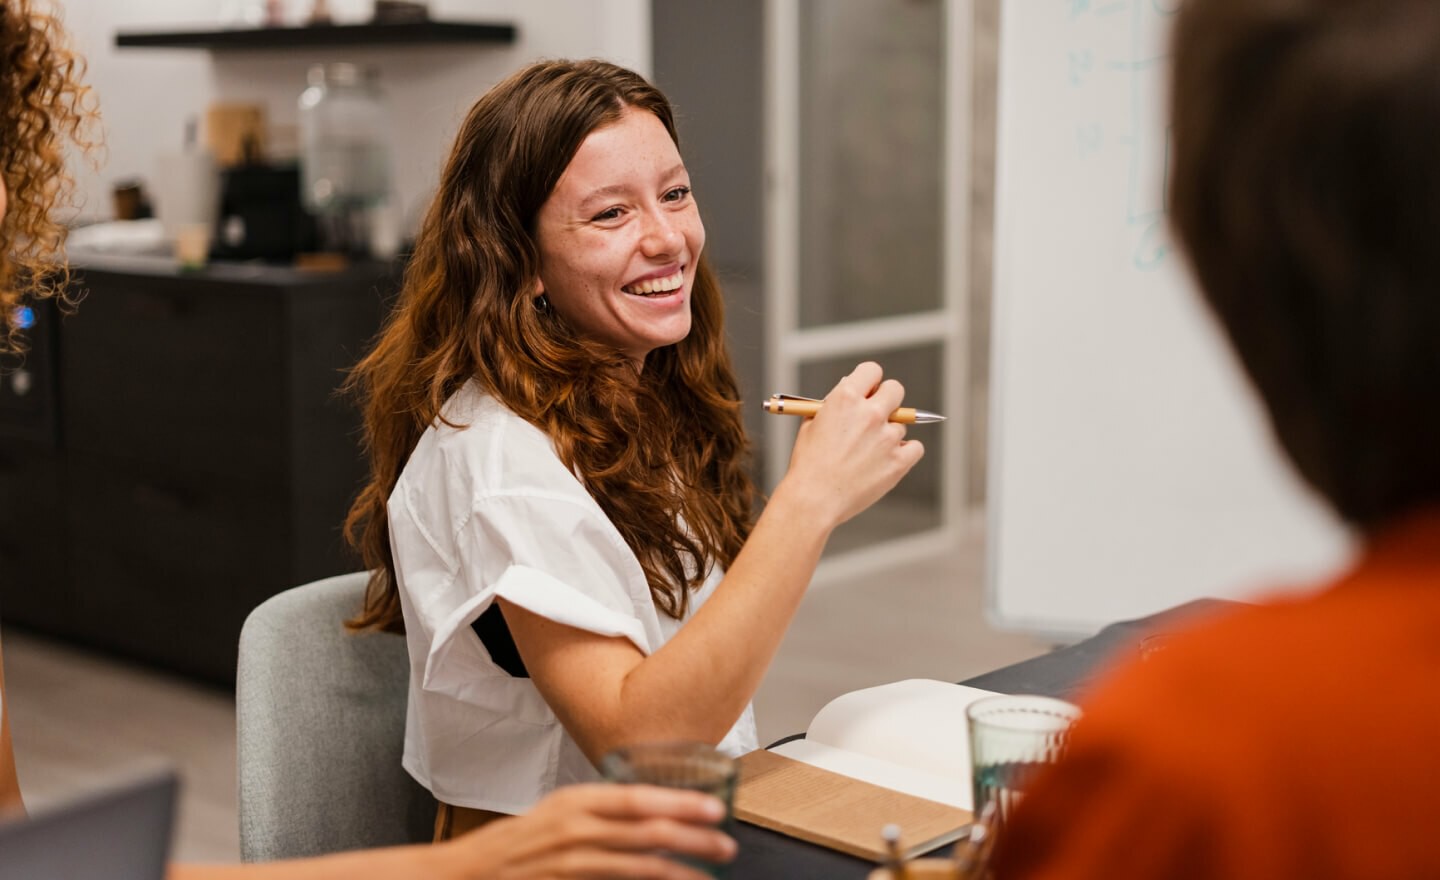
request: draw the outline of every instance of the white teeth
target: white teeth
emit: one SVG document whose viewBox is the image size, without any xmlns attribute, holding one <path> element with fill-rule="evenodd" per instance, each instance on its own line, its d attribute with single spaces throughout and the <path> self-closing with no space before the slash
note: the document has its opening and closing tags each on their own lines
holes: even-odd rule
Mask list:
<svg viewBox="0 0 1440 880">
<path fill-rule="evenodd" d="M 652 294 L 670 292 L 680 288 L 683 283 L 683 270 L 677 270 L 674 274 L 665 277 L 655 278 L 625 286 L 622 290 L 632 294 Z"/>
</svg>

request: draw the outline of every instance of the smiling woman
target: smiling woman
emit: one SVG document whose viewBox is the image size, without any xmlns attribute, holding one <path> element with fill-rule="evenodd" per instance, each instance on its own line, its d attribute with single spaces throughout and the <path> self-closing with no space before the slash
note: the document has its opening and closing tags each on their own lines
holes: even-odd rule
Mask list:
<svg viewBox="0 0 1440 880">
<path fill-rule="evenodd" d="M 832 391 L 821 414 L 801 427 L 790 470 L 756 522 L 737 390 L 724 340 L 722 296 L 704 256 L 705 236 L 666 98 L 637 74 L 604 62 L 543 62 L 520 71 L 480 98 L 462 125 L 419 237 L 398 305 L 376 346 L 352 375 L 352 387 L 364 395 L 372 479 L 352 510 L 348 526 L 374 573 L 364 611 L 353 625 L 406 631 L 412 670 L 405 766 L 442 801 L 437 835 L 525 809 L 559 784 L 596 777 L 594 763 L 616 746 L 647 740 L 701 740 L 737 754 L 757 745 L 749 703 L 807 587 L 830 531 L 889 491 L 924 453 L 887 419 L 904 394 L 875 364 L 861 364 Z"/>
<path fill-rule="evenodd" d="M 650 350 L 682 341 L 691 329 L 690 301 L 695 267 L 705 244 L 705 233 L 677 147 L 655 114 L 626 107 L 618 121 L 591 134 L 580 147 L 539 213 L 537 236 L 540 255 L 540 290 L 554 309 L 582 334 L 628 353 L 641 367 Z"/>
</svg>

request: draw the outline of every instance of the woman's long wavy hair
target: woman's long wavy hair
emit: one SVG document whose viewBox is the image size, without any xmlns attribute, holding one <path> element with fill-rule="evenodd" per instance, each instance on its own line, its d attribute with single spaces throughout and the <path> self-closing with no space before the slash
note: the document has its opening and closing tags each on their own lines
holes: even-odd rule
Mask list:
<svg viewBox="0 0 1440 880">
<path fill-rule="evenodd" d="M 398 302 L 372 351 L 354 369 L 346 387 L 363 398 L 365 439 L 372 475 L 347 516 L 346 533 L 373 573 L 363 610 L 350 626 L 403 632 L 385 505 L 411 452 L 446 400 L 470 379 L 550 437 L 562 462 L 577 474 L 639 559 L 656 605 L 671 617 L 684 616 L 689 596 L 714 564 L 731 565 L 750 530 L 754 489 L 746 469 L 748 449 L 739 413 L 738 391 L 724 341 L 722 292 L 703 255 L 696 263 L 690 334 L 682 341 L 650 352 L 639 374 L 625 354 L 579 336 L 554 311 L 535 308 L 539 261 L 535 235 L 537 214 L 586 137 L 633 108 L 655 113 L 678 144 L 671 108 L 663 95 L 638 75 L 606 62 L 543 62 L 519 71 L 480 97 L 463 123 L 422 226 Z"/>
<path fill-rule="evenodd" d="M 27 302 L 53 295 L 64 297 L 70 280 L 62 258 L 67 228 L 53 217 L 56 210 L 72 203 L 73 179 L 66 173 L 64 148 L 68 141 L 88 152 L 96 143 L 89 132 L 96 115 L 91 90 L 81 83 L 84 62 L 69 50 L 60 22 L 51 14 L 33 8 L 30 0 L 0 0 L 0 169 L 8 194 L 8 208 L 0 228 L 0 355 L 22 351 L 20 308 Z"/>
</svg>

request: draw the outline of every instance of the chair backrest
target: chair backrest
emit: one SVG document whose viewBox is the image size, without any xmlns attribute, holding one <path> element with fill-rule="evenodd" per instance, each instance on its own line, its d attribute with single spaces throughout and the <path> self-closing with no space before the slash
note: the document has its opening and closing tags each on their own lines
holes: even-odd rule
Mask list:
<svg viewBox="0 0 1440 880">
<path fill-rule="evenodd" d="M 386 633 L 353 634 L 345 630 L 342 622 L 359 610 L 367 579 L 363 572 L 313 582 L 273 596 L 249 614 L 240 636 L 237 681 L 239 815 L 242 860 L 249 862 L 301 857 L 364 847 L 427 841 L 432 838 L 436 801 L 401 768 L 409 668 L 404 638 Z"/>
</svg>

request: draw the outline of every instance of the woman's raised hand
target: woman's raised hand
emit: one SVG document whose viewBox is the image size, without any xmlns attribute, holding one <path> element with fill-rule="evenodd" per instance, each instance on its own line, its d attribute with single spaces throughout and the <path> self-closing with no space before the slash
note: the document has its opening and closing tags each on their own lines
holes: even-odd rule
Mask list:
<svg viewBox="0 0 1440 880">
<path fill-rule="evenodd" d="M 919 441 L 906 439 L 906 425 L 889 422 L 889 415 L 902 404 L 904 389 L 897 380 L 884 380 L 880 365 L 868 361 L 860 364 L 828 393 L 820 412 L 800 427 L 787 473 L 775 494 L 786 494 L 801 500 L 831 529 L 863 511 L 890 490 L 922 457 L 925 449 Z"/>
</svg>

